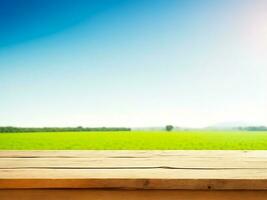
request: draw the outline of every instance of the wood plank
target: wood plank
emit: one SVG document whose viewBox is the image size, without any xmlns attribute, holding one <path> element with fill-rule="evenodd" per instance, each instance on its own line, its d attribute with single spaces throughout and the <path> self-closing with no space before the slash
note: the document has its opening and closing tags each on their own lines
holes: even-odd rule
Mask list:
<svg viewBox="0 0 267 200">
<path fill-rule="evenodd" d="M 21 157 L 49 157 L 47 158 L 56 157 L 56 158 L 63 157 L 68 157 L 73 158 L 83 157 L 98 158 L 100 157 L 105 158 L 109 157 L 111 158 L 124 157 L 129 158 L 134 157 L 134 158 L 138 157 L 145 158 L 153 156 L 154 157 L 163 157 L 161 156 L 168 157 L 176 156 L 183 157 L 181 156 L 199 157 L 197 158 L 206 157 L 243 157 L 250 158 L 248 157 L 257 158 L 267 158 L 267 151 L 265 150 L 250 151 L 230 150 L 224 151 L 226 150 L 148 150 L 144 151 L 140 150 L 134 151 L 136 150 L 112 150 L 114 151 L 106 150 L 38 150 L 28 151 L 6 150 L 0 150 L 0 158 Z"/>
<path fill-rule="evenodd" d="M 3 189 L 53 189 L 57 188 L 60 189 L 64 188 L 73 189 L 77 189 L 81 188 L 88 189 L 104 189 L 116 189 L 139 190 L 150 189 L 157 190 L 161 189 L 170 190 L 178 189 L 195 190 L 211 190 L 209 191 L 218 190 L 267 190 L 267 184 L 266 180 L 256 179 L 226 179 L 228 180 L 220 179 L 139 179 L 141 178 L 133 179 L 118 179 L 120 178 L 112 179 L 95 179 L 91 178 L 89 179 L 4 179 L 0 180 L 0 190 Z"/>
<path fill-rule="evenodd" d="M 221 189 L 267 190 L 267 151 L 0 151 L 0 188 L 76 188 L 76 186 L 84 188 L 105 188 L 158 189 Z"/>
<path fill-rule="evenodd" d="M 65 200 L 123 200 L 127 198 L 127 200 L 192 200 L 245 200 L 267 200 L 267 191 L 207 191 L 198 191 L 176 190 L 169 191 L 163 190 L 140 190 L 136 191 L 114 190 L 0 190 L 0 199 L 3 200 L 18 200 L 16 199 L 25 200 Z"/>
<path fill-rule="evenodd" d="M 23 179 L 40 179 L 38 178 L 47 179 L 66 179 L 70 178 L 89 179 L 99 178 L 104 179 L 115 179 L 119 178 L 128 179 L 128 178 L 133 179 L 222 179 L 226 180 L 231 179 L 245 179 L 266 180 L 267 176 L 267 170 L 265 169 L 256 170 L 244 169 L 228 169 L 224 170 L 196 169 L 195 170 L 189 169 L 163 169 L 158 169 L 21 169 L 17 170 L 11 169 L 5 169 L 0 171 L 0 179 L 14 179 L 18 178 Z"/>
<path fill-rule="evenodd" d="M 219 157 L 217 158 L 206 158 L 184 157 L 175 157 L 167 158 L 163 156 L 159 159 L 154 157 L 146 158 L 100 158 L 102 157 L 94 158 L 38 158 L 0 158 L 0 169 L 24 169 L 31 168 L 33 169 L 50 168 L 60 169 L 58 168 L 68 169 L 66 168 L 74 169 L 78 169 L 103 168 L 101 169 L 110 168 L 159 168 L 182 169 L 184 168 L 209 169 L 267 169 L 267 159 L 251 158 L 225 158 L 223 159 Z"/>
</svg>

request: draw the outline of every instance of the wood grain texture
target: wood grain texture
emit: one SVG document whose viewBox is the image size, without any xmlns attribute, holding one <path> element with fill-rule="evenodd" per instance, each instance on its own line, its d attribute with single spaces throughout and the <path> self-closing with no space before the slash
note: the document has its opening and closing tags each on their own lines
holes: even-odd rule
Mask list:
<svg viewBox="0 0 267 200">
<path fill-rule="evenodd" d="M 230 190 L 234 189 L 251 190 L 267 190 L 267 151 L 159 151 L 154 151 L 0 151 L 0 189 L 15 188 L 113 188 L 136 189 L 185 189 L 218 190 Z"/>
<path fill-rule="evenodd" d="M 83 190 L 79 189 L 75 190 L 50 190 L 40 190 L 0 190 L 0 199 L 3 200 L 37 200 L 35 199 L 42 200 L 126 200 L 124 199 L 131 200 L 227 200 L 267 200 L 267 191 L 207 191 L 199 191 L 177 190 L 140 190 L 136 191 L 128 190 L 129 191 L 121 190 Z"/>
</svg>

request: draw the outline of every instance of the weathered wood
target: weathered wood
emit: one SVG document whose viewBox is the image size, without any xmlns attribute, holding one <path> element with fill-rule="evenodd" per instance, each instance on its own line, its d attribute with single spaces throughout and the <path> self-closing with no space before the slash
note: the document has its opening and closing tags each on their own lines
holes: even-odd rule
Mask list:
<svg viewBox="0 0 267 200">
<path fill-rule="evenodd" d="M 116 188 L 139 189 L 185 189 L 218 190 L 235 190 L 239 189 L 246 190 L 267 190 L 267 151 L 0 151 L 0 189 L 15 188 Z"/>
<path fill-rule="evenodd" d="M 236 159 L 230 158 L 201 158 L 187 157 L 155 158 L 99 158 L 1 158 L 0 163 L 0 169 L 36 169 L 40 168 L 55 169 L 98 169 L 111 168 L 115 169 L 124 168 L 128 169 L 135 168 L 147 169 L 154 168 L 184 169 L 188 168 L 203 169 L 267 169 L 267 160 L 250 158 L 240 158 Z"/>
</svg>

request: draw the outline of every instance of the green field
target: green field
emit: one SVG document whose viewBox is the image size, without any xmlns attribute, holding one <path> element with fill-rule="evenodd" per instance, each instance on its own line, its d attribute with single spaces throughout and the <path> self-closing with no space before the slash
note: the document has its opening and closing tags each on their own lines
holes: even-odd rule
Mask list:
<svg viewBox="0 0 267 200">
<path fill-rule="evenodd" d="M 190 149 L 205 150 L 245 150 L 243 149 L 252 150 L 267 150 L 267 132 L 225 131 L 177 131 L 173 132 L 155 131 L 133 131 L 129 132 L 71 132 L 31 133 L 0 133 L 0 149 L 11 150 L 61 150 L 65 149 L 68 150 L 118 150 L 166 150 Z"/>
</svg>

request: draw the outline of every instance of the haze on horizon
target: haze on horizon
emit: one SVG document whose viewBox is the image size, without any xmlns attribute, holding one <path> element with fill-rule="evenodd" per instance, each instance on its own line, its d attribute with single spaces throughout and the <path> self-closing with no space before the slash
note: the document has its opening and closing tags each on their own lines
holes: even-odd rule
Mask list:
<svg viewBox="0 0 267 200">
<path fill-rule="evenodd" d="M 43 1 L 27 0 L 0 1 L 0 126 L 128 126 L 132 127 L 159 126 L 170 124 L 187 127 L 203 127 L 223 122 L 239 121 L 267 125 L 267 1 L 261 0 L 168 0 L 49 0 Z"/>
</svg>

